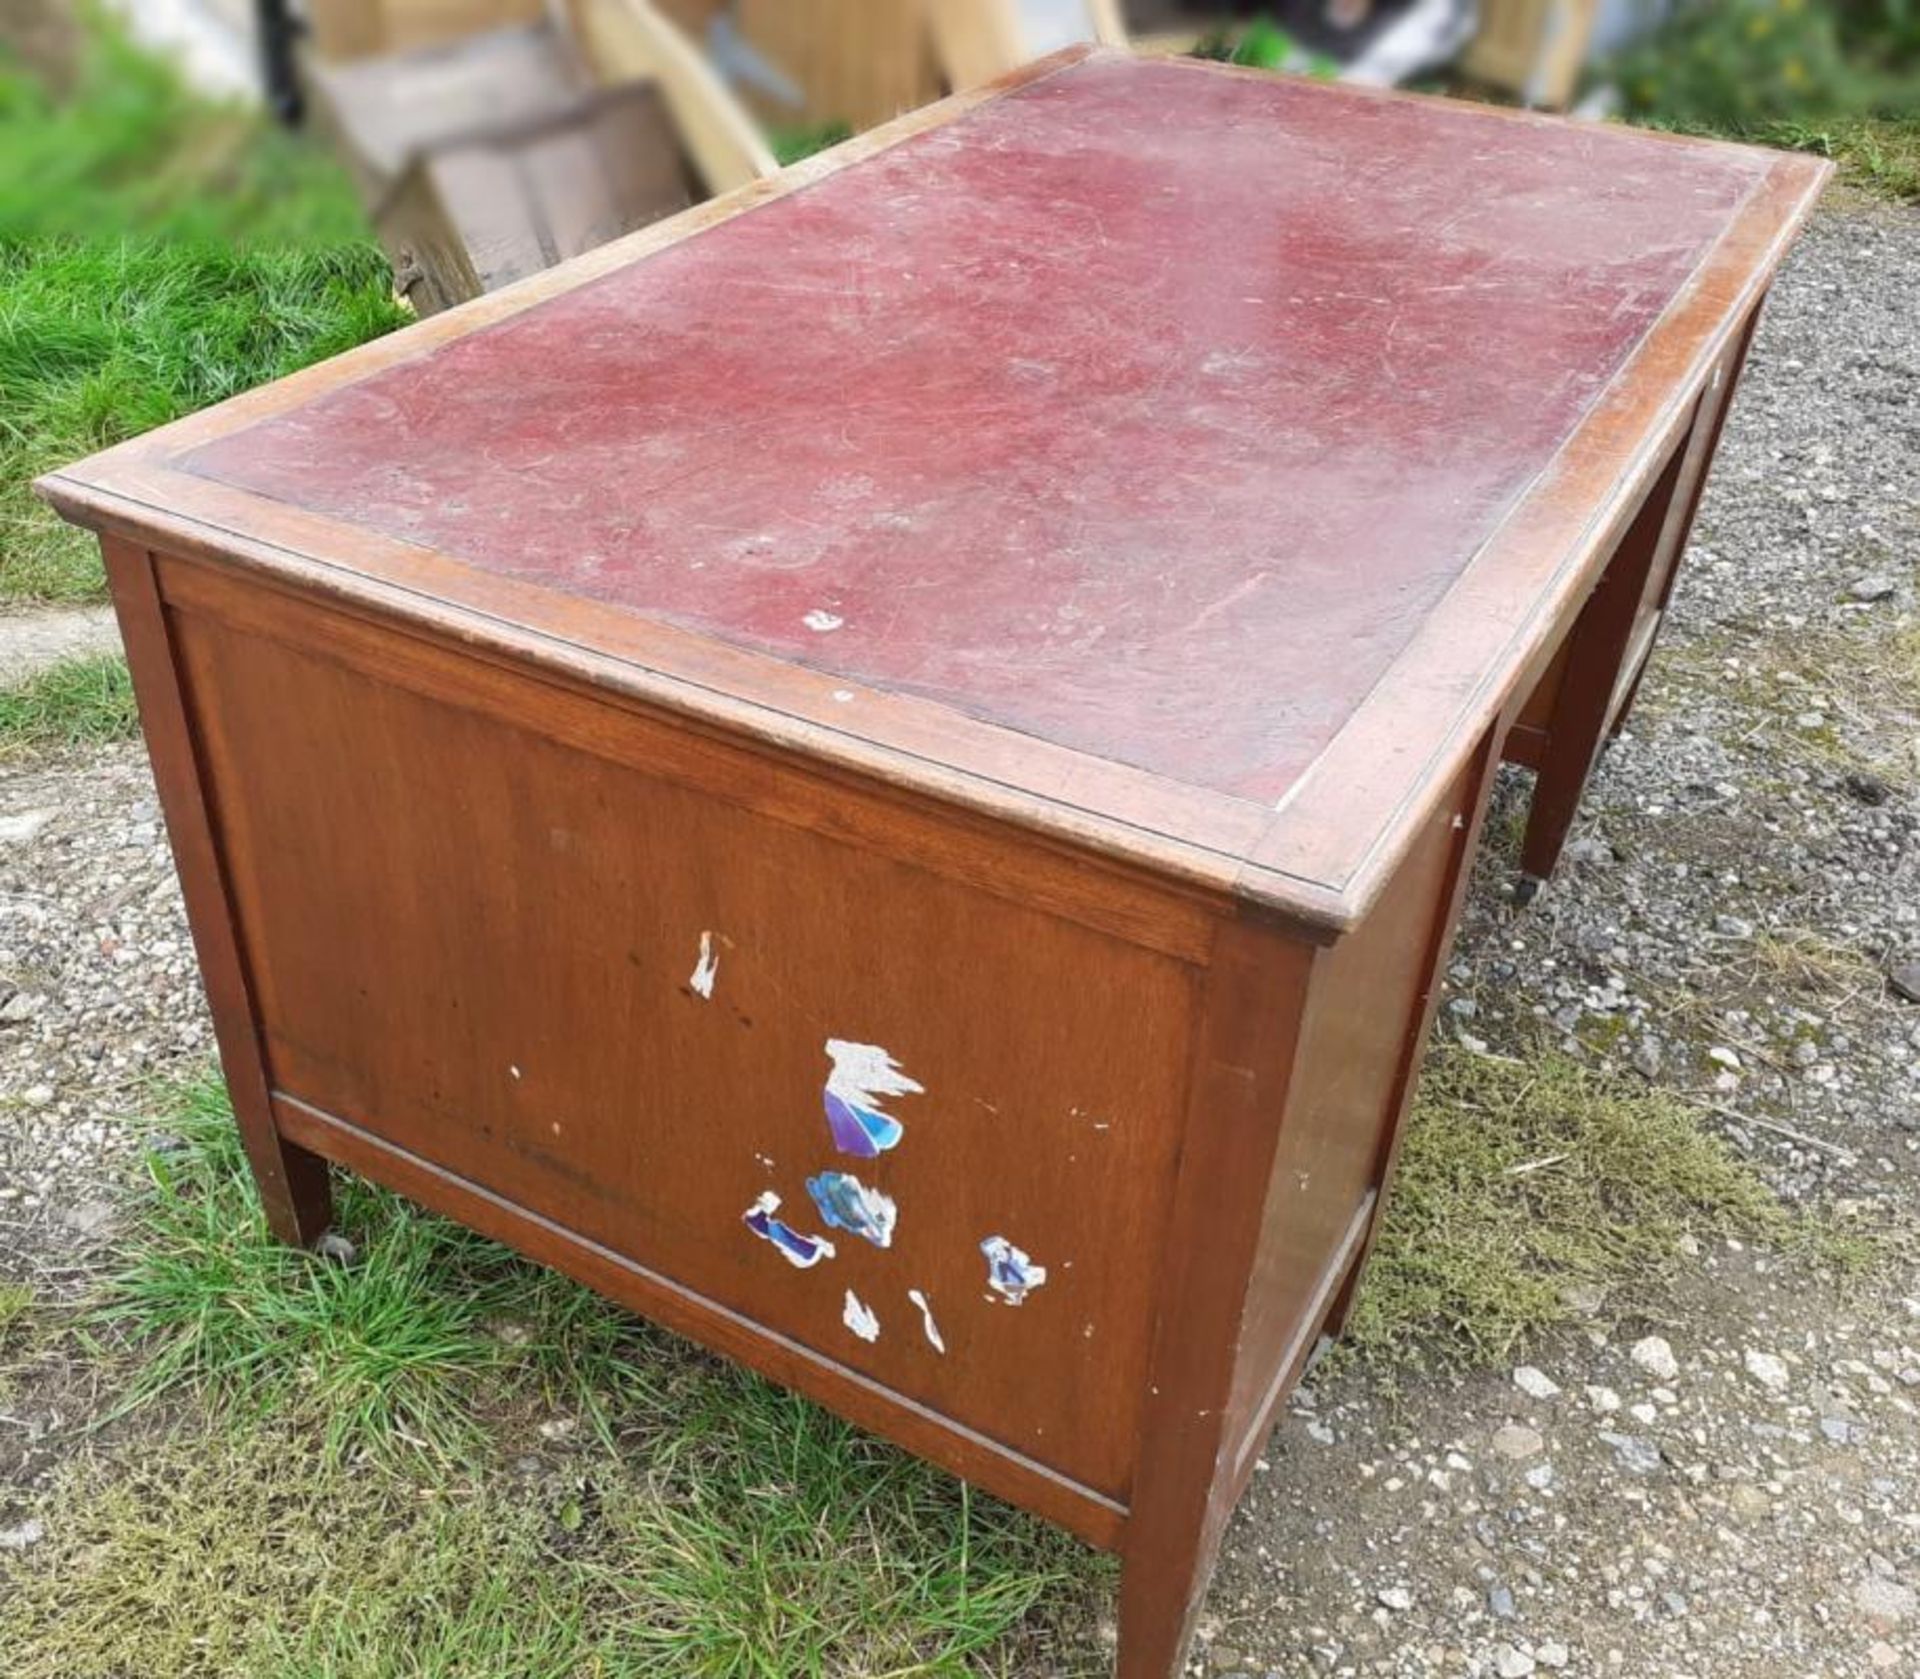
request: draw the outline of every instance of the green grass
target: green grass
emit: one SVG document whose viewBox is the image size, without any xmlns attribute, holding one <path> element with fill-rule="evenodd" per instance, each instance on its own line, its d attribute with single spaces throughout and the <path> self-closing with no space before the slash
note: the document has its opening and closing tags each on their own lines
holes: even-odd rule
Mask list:
<svg viewBox="0 0 1920 1679">
<path fill-rule="evenodd" d="M 268 1234 L 220 1084 L 209 1079 L 173 1093 L 158 1118 L 149 1189 L 129 1224 L 122 1265 L 86 1318 L 85 1352 L 126 1395 L 95 1448 L 45 1498 L 49 1538 L 19 1558 L 0 1558 L 0 1637 L 10 1679 L 97 1679 L 142 1672 L 182 1679 L 509 1679 L 597 1674 L 728 1679 L 1104 1670 L 1093 1622 L 1111 1582 L 1105 1565 L 1070 1540 L 728 1363 L 710 1357 L 474 1234 L 349 1177 L 339 1181 L 338 1222 L 361 1250 L 348 1267 L 284 1249 Z M 1867 1262 L 1873 1250 L 1811 1215 L 1790 1211 L 1682 1105 L 1656 1093 L 1618 1088 L 1554 1055 L 1523 1065 L 1442 1048 L 1429 1064 L 1387 1226 L 1350 1335 L 1355 1355 L 1373 1364 L 1495 1362 L 1572 1315 L 1570 1284 L 1603 1289 L 1616 1316 L 1651 1308 L 1686 1236 L 1740 1236 L 1837 1268 Z"/>
<path fill-rule="evenodd" d="M 1678 119 L 1641 119 L 1649 126 L 1816 154 L 1837 163 L 1840 181 L 1873 197 L 1897 203 L 1920 203 L 1920 115 L 1851 114 L 1822 118 L 1802 117 L 1730 122 Z"/>
<path fill-rule="evenodd" d="M 33 1291 L 24 1285 L 0 1283 L 0 1343 L 4 1341 L 19 1324 L 23 1323 L 34 1301 Z"/>
<path fill-rule="evenodd" d="M 0 761 L 21 753 L 122 739 L 135 732 L 138 721 L 130 677 L 123 659 L 113 654 L 70 659 L 41 671 L 18 687 L 0 691 Z"/>
<path fill-rule="evenodd" d="M 1617 1315 L 1647 1309 L 1681 1253 L 1682 1238 L 1731 1236 L 1797 1251 L 1812 1263 L 1851 1271 L 1872 1262 L 1873 1244 L 1813 1214 L 1791 1212 L 1704 1124 L 1700 1113 L 1661 1091 L 1614 1084 L 1557 1054 L 1543 1053 L 1519 1063 L 1442 1047 L 1429 1057 L 1388 1216 L 1346 1343 L 1353 1355 L 1378 1364 L 1411 1359 L 1457 1365 L 1499 1363 L 1529 1341 L 1577 1316 L 1569 1290 L 1600 1289 Z"/>
<path fill-rule="evenodd" d="M 779 163 L 785 167 L 838 145 L 851 137 L 852 129 L 845 122 L 825 122 L 807 126 L 774 130 L 769 136 L 769 145 Z"/>
<path fill-rule="evenodd" d="M 24 1339 L 30 1324 L 30 1314 L 35 1302 L 34 1291 L 28 1286 L 0 1281 L 0 1355 L 11 1354 L 15 1343 Z M 9 1362 L 0 1362 L 0 1406 L 9 1401 L 13 1387 L 13 1370 Z"/>
<path fill-rule="evenodd" d="M 408 318 L 390 296 L 390 275 L 339 172 L 322 156 L 250 115 L 191 97 L 170 70 L 98 27 L 77 87 L 70 98 L 56 102 L 21 65 L 0 58 L 0 599 L 66 601 L 99 598 L 104 585 L 91 538 L 65 526 L 32 497 L 28 483 L 41 472 L 371 338 Z"/>
<path fill-rule="evenodd" d="M 828 1436 L 814 1418 L 746 1396 L 693 1468 L 648 1439 L 572 1457 L 535 1477 L 479 1459 L 428 1483 L 386 1464 L 334 1465 L 297 1431 L 184 1427 L 72 1465 L 48 1500 L 47 1539 L 23 1558 L 0 1557 L 0 1642 L 9 1679 L 401 1679 L 580 1679 L 594 1674 L 679 1679 L 968 1674 L 1006 1671 L 1013 1653 L 1061 1674 L 1097 1671 L 1083 1627 L 1056 1628 L 1032 1613 L 1086 1565 L 1023 1519 L 942 1485 L 890 1452 Z"/>
<path fill-rule="evenodd" d="M 365 241 L 366 227 L 349 183 L 325 154 L 241 106 L 212 101 L 188 89 L 171 65 L 135 46 L 91 8 L 77 85 L 64 98 L 51 93 L 29 67 L 0 50 L 0 229 L 8 239 L 140 234 L 185 241 L 317 246 Z"/>
<path fill-rule="evenodd" d="M 12 1570 L 0 1559 L 0 1647 L 21 1652 L 8 1679 L 123 1673 L 309 1675 L 459 1674 L 472 1679 L 587 1673 L 717 1676 L 953 1674 L 1000 1671 L 1007 1651 L 1059 1650 L 1061 1672 L 1083 1659 L 1104 1565 L 1078 1545 L 799 1399 L 645 1324 L 553 1273 L 380 1190 L 343 1178 L 337 1218 L 361 1252 L 345 1267 L 281 1248 L 266 1230 L 220 1086 L 208 1081 L 175 1094 L 125 1264 L 89 1317 L 94 1358 L 123 1362 L 126 1398 L 114 1427 L 141 1433 L 139 1450 L 106 1455 L 53 1497 L 59 1536 Z M 201 1420 L 179 1441 L 161 1423 L 174 1413 Z M 529 1450 L 544 1464 L 532 1478 L 511 1468 Z"/>
</svg>

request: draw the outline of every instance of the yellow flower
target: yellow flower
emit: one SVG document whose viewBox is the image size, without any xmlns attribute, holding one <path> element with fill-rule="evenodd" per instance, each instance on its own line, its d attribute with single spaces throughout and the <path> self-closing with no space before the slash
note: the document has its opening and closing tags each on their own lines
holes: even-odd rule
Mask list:
<svg viewBox="0 0 1920 1679">
<path fill-rule="evenodd" d="M 1771 33 L 1773 25 L 1772 17 L 1764 13 L 1756 13 L 1748 20 L 1747 33 L 1750 39 L 1757 41 L 1763 39 Z"/>
<path fill-rule="evenodd" d="M 1782 68 L 1783 77 L 1789 85 L 1797 88 L 1805 84 L 1808 78 L 1806 68 L 1798 59 L 1790 58 L 1784 64 Z"/>
</svg>

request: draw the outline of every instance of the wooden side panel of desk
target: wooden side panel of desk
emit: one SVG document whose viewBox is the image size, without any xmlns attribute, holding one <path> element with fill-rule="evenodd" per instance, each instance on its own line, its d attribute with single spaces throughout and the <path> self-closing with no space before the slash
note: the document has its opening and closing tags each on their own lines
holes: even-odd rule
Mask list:
<svg viewBox="0 0 1920 1679">
<path fill-rule="evenodd" d="M 1103 1544 L 1115 1544 L 1128 1499 L 1187 1094 L 1198 964 L 1175 950 L 1195 933 L 1195 910 L 1166 892 L 809 772 L 807 822 L 784 819 L 781 768 L 662 722 L 510 672 L 488 696 L 452 650 L 188 563 L 166 561 L 166 624 L 280 1138 L 439 1205 Z M 919 1086 L 883 1102 L 907 1134 L 870 1159 L 839 1152 L 822 1108 L 829 1039 L 878 1046 Z M 898 1225 L 887 1248 L 821 1222 L 807 1179 L 843 1170 L 897 1203 Z M 742 1221 L 767 1190 L 795 1230 L 831 1240 L 835 1253 L 801 1270 Z M 981 1242 L 1002 1235 L 1048 1273 L 1022 1305 L 991 1293 Z M 870 1344 L 846 1322 L 849 1290 L 881 1323 Z M 718 964 L 709 997 L 691 979 L 706 953 Z M 928 1300 L 944 1347 L 933 1344 L 910 1289 Z"/>
<path fill-rule="evenodd" d="M 1206 978 L 1180 1181 L 1167 1248 L 1169 1266 L 1124 1546 L 1119 1679 L 1159 1679 L 1178 1670 L 1226 1525 L 1271 1422 L 1321 1332 L 1339 1333 L 1383 1217 L 1441 969 L 1451 945 L 1498 758 L 1497 737 L 1490 732 L 1454 780 L 1363 925 L 1325 948 L 1281 924 L 1249 922 L 1222 933 Z"/>
</svg>

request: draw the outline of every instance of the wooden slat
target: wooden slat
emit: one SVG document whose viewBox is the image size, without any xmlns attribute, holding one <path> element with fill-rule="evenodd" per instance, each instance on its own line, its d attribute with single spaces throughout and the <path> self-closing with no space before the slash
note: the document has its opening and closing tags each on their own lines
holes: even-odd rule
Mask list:
<svg viewBox="0 0 1920 1679">
<path fill-rule="evenodd" d="M 709 193 L 723 194 L 777 174 L 779 165 L 757 128 L 694 44 L 648 0 L 558 0 L 581 50 L 603 85 L 634 79 L 653 79 L 662 87 L 684 145 Z"/>
</svg>

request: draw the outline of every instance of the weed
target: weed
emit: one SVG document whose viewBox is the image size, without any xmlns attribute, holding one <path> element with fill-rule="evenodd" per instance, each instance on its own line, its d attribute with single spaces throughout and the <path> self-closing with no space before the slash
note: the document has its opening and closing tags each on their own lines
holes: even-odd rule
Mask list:
<svg viewBox="0 0 1920 1679">
<path fill-rule="evenodd" d="M 93 1329 L 128 1351 L 132 1409 L 120 1425 L 161 1435 L 168 1410 L 202 1418 L 198 1439 L 141 1446 L 57 1493 L 58 1536 L 0 1584 L 0 1643 L 20 1655 L 10 1679 L 146 1672 L 296 1676 L 603 1674 L 964 1674 L 1009 1643 L 1078 1650 L 1103 1567 L 1075 1543 L 745 1371 L 699 1352 L 573 1284 L 386 1192 L 343 1180 L 338 1206 L 361 1256 L 344 1269 L 276 1246 L 266 1230 L 219 1085 L 207 1080 L 175 1093 L 159 1121 L 175 1140 L 153 1159 L 153 1188 L 130 1231 L 131 1253 L 94 1315 Z M 543 1467 L 535 1478 L 499 1467 L 528 1435 Z"/>
<path fill-rule="evenodd" d="M 1648 1295 L 1677 1256 L 1684 1235 L 1728 1235 L 1802 1249 L 1818 1260 L 1852 1270 L 1866 1253 L 1849 1239 L 1832 1241 L 1816 1218 L 1790 1212 L 1687 1105 L 1664 1093 L 1614 1085 L 1561 1056 L 1545 1052 L 1520 1063 L 1443 1046 L 1430 1057 L 1415 1107 L 1388 1218 L 1347 1339 L 1355 1355 L 1377 1362 L 1414 1358 L 1459 1365 L 1500 1361 L 1529 1338 L 1573 1316 L 1568 1292 L 1582 1287 L 1608 1293 L 1618 1308 L 1634 1294 Z"/>
<path fill-rule="evenodd" d="M 17 1327 L 24 1324 L 34 1301 L 34 1291 L 26 1285 L 0 1282 L 0 1344 L 4 1344 Z"/>
<path fill-rule="evenodd" d="M 0 598 L 55 601 L 98 598 L 104 585 L 92 537 L 66 526 L 33 498 L 29 485 L 35 475 L 375 336 L 407 318 L 391 297 L 388 265 L 369 239 L 344 178 L 324 156 L 246 114 L 189 95 L 171 70 L 95 21 L 77 88 L 57 101 L 22 67 L 0 57 Z"/>
<path fill-rule="evenodd" d="M 130 677 L 124 660 L 115 654 L 68 659 L 39 672 L 18 687 L 0 691 L 0 760 L 24 752 L 104 742 L 125 738 L 136 730 L 138 721 Z"/>
</svg>

